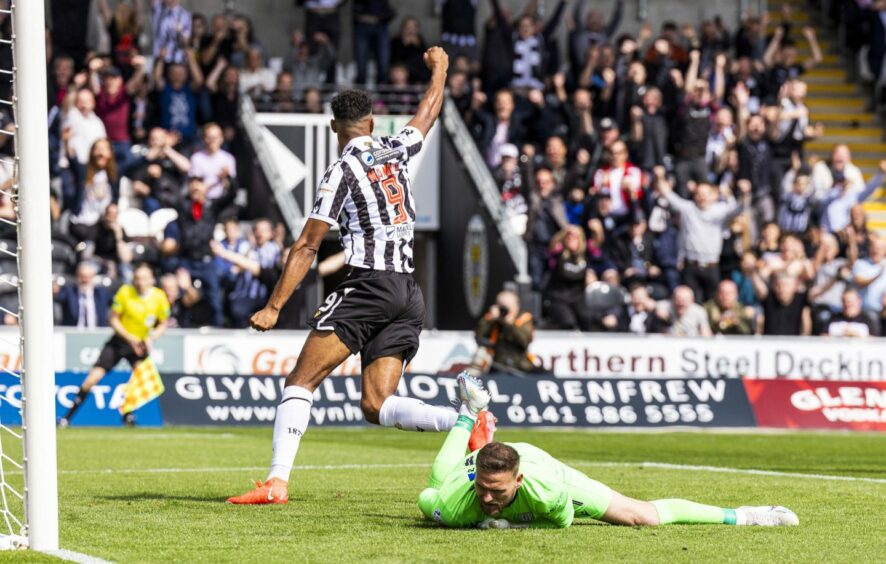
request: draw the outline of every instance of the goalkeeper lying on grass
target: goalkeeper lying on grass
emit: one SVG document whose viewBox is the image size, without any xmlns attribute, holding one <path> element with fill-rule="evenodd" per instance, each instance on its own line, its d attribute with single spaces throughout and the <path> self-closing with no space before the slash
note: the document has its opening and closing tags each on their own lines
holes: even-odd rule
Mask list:
<svg viewBox="0 0 886 564">
<path fill-rule="evenodd" d="M 569 527 L 575 517 L 588 517 L 616 525 L 715 524 L 775 526 L 796 525 L 800 522 L 795 513 L 783 507 L 770 506 L 727 509 L 679 499 L 671 499 L 648 502 L 629 498 L 557 460 L 542 450 L 530 444 L 491 442 L 495 419 L 486 409 L 490 397 L 472 377 L 460 376 L 458 380 L 462 397 L 460 415 L 434 461 L 428 486 L 419 496 L 419 506 L 425 516 L 449 527 L 512 528 L 520 527 L 559 528 Z M 471 453 L 464 456 L 470 440 Z"/>
</svg>

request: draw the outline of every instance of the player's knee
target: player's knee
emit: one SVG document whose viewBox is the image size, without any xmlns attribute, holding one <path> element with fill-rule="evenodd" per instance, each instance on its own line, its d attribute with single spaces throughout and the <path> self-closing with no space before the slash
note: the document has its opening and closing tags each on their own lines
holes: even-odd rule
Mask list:
<svg viewBox="0 0 886 564">
<path fill-rule="evenodd" d="M 378 425 L 380 422 L 380 416 L 381 406 L 383 402 L 375 399 L 376 398 L 368 398 L 364 397 L 361 401 L 361 407 L 365 420 L 369 423 Z"/>
</svg>

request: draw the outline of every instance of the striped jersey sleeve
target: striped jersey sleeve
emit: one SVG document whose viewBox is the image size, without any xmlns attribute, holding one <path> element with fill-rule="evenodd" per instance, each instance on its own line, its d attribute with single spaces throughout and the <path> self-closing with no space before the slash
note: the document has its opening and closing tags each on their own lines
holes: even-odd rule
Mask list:
<svg viewBox="0 0 886 564">
<path fill-rule="evenodd" d="M 406 163 L 421 150 L 424 139 L 423 135 L 417 128 L 407 125 L 395 135 L 379 138 L 378 142 L 386 148 L 397 149 L 401 150 L 400 163 Z"/>
<path fill-rule="evenodd" d="M 338 219 L 348 193 L 349 189 L 344 172 L 342 162 L 338 161 L 329 167 L 319 184 L 314 206 L 308 219 L 316 219 L 334 226 L 338 224 Z"/>
</svg>

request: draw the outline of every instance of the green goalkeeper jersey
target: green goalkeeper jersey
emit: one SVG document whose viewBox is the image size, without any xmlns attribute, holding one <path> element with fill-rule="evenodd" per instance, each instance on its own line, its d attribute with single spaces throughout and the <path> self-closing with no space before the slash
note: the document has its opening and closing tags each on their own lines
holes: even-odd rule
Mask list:
<svg viewBox="0 0 886 564">
<path fill-rule="evenodd" d="M 567 467 L 543 450 L 526 443 L 506 443 L 520 453 L 520 471 L 523 475 L 522 485 L 517 491 L 515 499 L 496 518 L 506 519 L 513 523 L 527 524 L 532 527 L 566 528 L 570 526 L 574 517 L 573 501 L 567 486 Z M 444 525 L 452 527 L 471 527 L 489 517 L 482 512 L 473 484 L 476 473 L 475 459 L 477 453 L 472 453 L 463 459 L 463 463 L 450 471 L 437 488 L 426 488 L 420 496 L 419 505 L 425 515 Z"/>
</svg>

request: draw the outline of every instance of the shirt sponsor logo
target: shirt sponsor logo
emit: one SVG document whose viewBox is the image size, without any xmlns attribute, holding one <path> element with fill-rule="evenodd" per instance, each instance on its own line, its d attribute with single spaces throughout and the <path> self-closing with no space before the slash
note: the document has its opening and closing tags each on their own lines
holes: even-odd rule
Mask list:
<svg viewBox="0 0 886 564">
<path fill-rule="evenodd" d="M 384 239 L 388 241 L 394 240 L 398 240 L 406 238 L 410 238 L 413 236 L 414 228 L 412 224 L 402 224 L 398 225 L 385 226 L 384 233 Z"/>
</svg>

